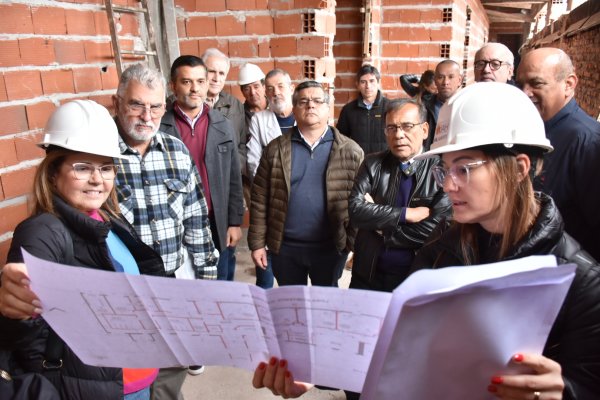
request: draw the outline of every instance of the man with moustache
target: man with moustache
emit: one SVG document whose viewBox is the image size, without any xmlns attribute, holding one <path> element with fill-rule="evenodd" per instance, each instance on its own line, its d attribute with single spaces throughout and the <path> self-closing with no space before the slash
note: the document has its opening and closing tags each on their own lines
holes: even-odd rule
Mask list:
<svg viewBox="0 0 600 400">
<path fill-rule="evenodd" d="M 235 269 L 235 247 L 241 236 L 241 227 L 244 212 L 241 174 L 235 134 L 231 124 L 219 111 L 209 108 L 205 103 L 208 88 L 207 71 L 206 67 L 200 58 L 190 55 L 184 55 L 177 58 L 172 64 L 170 87 L 176 99 L 163 117 L 160 125 L 161 131 L 181 139 L 188 148 L 200 174 L 208 209 L 213 239 L 220 253 L 219 263 L 217 267 L 219 280 L 233 280 Z"/>
<path fill-rule="evenodd" d="M 196 168 L 185 145 L 179 140 L 158 130 L 160 120 L 165 111 L 165 80 L 159 72 L 141 64 L 137 64 L 127 68 L 121 76 L 116 94 L 113 100 L 120 137 L 119 144 L 123 158 L 115 159 L 118 170 L 115 182 L 120 209 L 123 215 L 134 227 L 140 238 L 162 256 L 167 277 L 175 277 L 177 271 L 185 265 L 191 265 L 197 279 L 216 279 L 218 255 L 212 240 L 206 203 Z M 180 390 L 186 375 L 186 368 L 163 368 L 151 388 L 152 399 L 182 399 Z"/>
<path fill-rule="evenodd" d="M 266 94 L 269 106 L 269 109 L 256 113 L 251 120 L 249 131 L 250 134 L 247 145 L 247 172 L 252 179 L 256 173 L 263 150 L 272 140 L 286 132 L 295 125 L 295 118 L 292 112 L 292 95 L 294 90 L 294 86 L 288 73 L 281 69 L 273 69 L 267 73 L 265 80 Z"/>
</svg>

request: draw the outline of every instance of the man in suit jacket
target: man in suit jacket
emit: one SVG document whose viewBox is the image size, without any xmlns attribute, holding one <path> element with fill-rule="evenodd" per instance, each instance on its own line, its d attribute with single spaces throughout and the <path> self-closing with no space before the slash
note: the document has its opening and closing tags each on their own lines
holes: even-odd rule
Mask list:
<svg viewBox="0 0 600 400">
<path fill-rule="evenodd" d="M 195 56 L 185 55 L 176 59 L 171 68 L 171 80 L 170 85 L 176 99 L 162 118 L 160 130 L 181 139 L 189 149 L 199 171 L 208 207 L 213 239 L 221 254 L 217 268 L 218 280 L 233 280 L 235 268 L 235 247 L 241 236 L 241 227 L 244 214 L 241 172 L 237 146 L 237 141 L 232 124 L 219 112 L 210 108 L 204 103 L 208 89 L 207 70 L 202 60 Z"/>
</svg>

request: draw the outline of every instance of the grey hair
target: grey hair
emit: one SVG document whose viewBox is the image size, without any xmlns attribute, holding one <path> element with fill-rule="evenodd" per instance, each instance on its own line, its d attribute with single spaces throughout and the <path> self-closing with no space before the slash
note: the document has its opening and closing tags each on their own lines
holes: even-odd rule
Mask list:
<svg viewBox="0 0 600 400">
<path fill-rule="evenodd" d="M 290 86 L 292 83 L 289 73 L 282 69 L 277 68 L 272 70 L 271 70 L 266 74 L 265 79 L 265 80 L 269 79 L 274 76 L 279 75 L 285 76 L 284 77 L 287 82 Z"/>
<path fill-rule="evenodd" d="M 231 66 L 230 61 L 230 60 L 227 55 L 226 55 L 222 52 L 216 48 L 209 48 L 204 51 L 204 52 L 201 57 L 202 61 L 206 64 L 208 58 L 210 57 L 214 57 L 222 59 L 226 61 L 228 72 Z"/>
<path fill-rule="evenodd" d="M 159 71 L 141 63 L 140 63 L 129 66 L 121 75 L 117 91 L 117 96 L 123 97 L 131 81 L 136 81 L 150 89 L 162 88 L 164 93 L 166 89 L 166 81 L 163 75 Z"/>
<path fill-rule="evenodd" d="M 329 105 L 330 98 L 329 93 L 319 82 L 311 80 L 305 81 L 297 85 L 292 96 L 292 102 L 293 106 L 296 106 L 299 98 L 299 92 L 305 89 L 310 88 L 319 88 L 323 90 L 324 96 L 323 101 L 324 99 L 325 104 Z"/>
<path fill-rule="evenodd" d="M 389 101 L 385 111 L 386 116 L 388 114 L 399 110 L 407 105 L 411 104 L 415 105 L 418 109 L 419 117 L 419 122 L 423 123 L 427 121 L 427 110 L 423 103 L 421 103 L 418 99 L 410 98 L 411 99 L 405 98 L 400 99 L 394 99 Z"/>
<path fill-rule="evenodd" d="M 479 49 L 475 54 L 475 59 L 476 61 L 478 56 L 485 48 L 494 48 L 500 50 L 504 59 L 505 60 L 500 60 L 508 63 L 514 67 L 514 56 L 510 49 L 505 45 L 501 43 L 495 42 L 488 42 Z"/>
</svg>

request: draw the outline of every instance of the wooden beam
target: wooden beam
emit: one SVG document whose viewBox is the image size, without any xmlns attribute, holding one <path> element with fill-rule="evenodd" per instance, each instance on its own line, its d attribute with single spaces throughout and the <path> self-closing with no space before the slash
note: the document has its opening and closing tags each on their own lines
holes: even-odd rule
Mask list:
<svg viewBox="0 0 600 400">
<path fill-rule="evenodd" d="M 531 8 L 533 4 L 530 2 L 510 2 L 504 1 L 506 2 L 490 3 L 491 4 L 484 3 L 484 8 L 487 4 L 487 6 L 500 7 L 508 8 L 525 9 L 531 9 Z"/>
<path fill-rule="evenodd" d="M 490 20 L 505 22 L 520 22 L 525 23 L 534 21 L 532 17 L 528 15 L 524 15 L 520 13 L 510 13 L 492 10 L 486 10 L 487 15 L 490 17 Z"/>
</svg>

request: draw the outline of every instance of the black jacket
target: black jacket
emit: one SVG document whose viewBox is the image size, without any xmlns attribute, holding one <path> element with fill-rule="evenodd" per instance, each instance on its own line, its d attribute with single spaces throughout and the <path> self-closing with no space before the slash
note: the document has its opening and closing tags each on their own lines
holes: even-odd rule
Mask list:
<svg viewBox="0 0 600 400">
<path fill-rule="evenodd" d="M 141 273 L 160 276 L 164 275 L 163 263 L 159 255 L 139 240 L 133 228 L 125 222 L 118 220 L 107 222 L 97 221 L 74 209 L 56 196 L 54 202 L 58 216 L 46 213 L 30 217 L 18 225 L 15 231 L 7 259 L 8 262 L 22 262 L 21 247 L 37 257 L 47 260 L 66 264 L 105 270 L 115 271 L 109 256 L 106 240 L 109 230 L 113 231 L 125 244 L 136 260 Z M 89 366 L 82 363 L 65 343 L 62 355 L 63 365 L 61 372 L 61 397 L 67 399 L 118 399 L 123 397 L 122 370 L 117 368 L 104 368 Z M 49 331 L 49 325 L 41 318 L 25 321 L 13 320 L 0 316 L 0 347 L 4 350 L 13 350 L 13 355 L 18 366 L 26 371 L 41 372 L 41 360 L 46 347 L 46 341 Z"/>
<path fill-rule="evenodd" d="M 538 194 L 542 207 L 539 215 L 529 233 L 514 248 L 507 260 L 534 255 L 555 255 L 559 264 L 574 263 L 578 265 L 575 278 L 550 333 L 544 349 L 543 355 L 561 364 L 565 386 L 563 400 L 591 400 L 600 398 L 600 268 L 594 259 L 580 247 L 578 243 L 564 231 L 562 218 L 552 199 L 546 195 Z M 428 268 L 436 268 L 466 264 L 459 248 L 460 226 L 441 223 L 432 235 L 427 245 L 419 251 L 413 265 L 413 270 Z M 480 247 L 485 247 L 482 240 Z"/>
<path fill-rule="evenodd" d="M 440 162 L 438 158 L 432 158 L 414 161 L 408 173 L 416 176 L 409 200 L 409 207 L 428 207 L 432 211 L 428 218 L 418 223 L 402 223 L 400 219 L 403 209 L 394 206 L 399 187 L 400 177 L 399 161 L 389 150 L 367 156 L 359 168 L 349 200 L 350 223 L 359 230 L 355 242 L 355 253 L 353 267 L 353 274 L 358 274 L 364 281 L 370 281 L 374 273 L 379 255 L 384 247 L 407 249 L 415 251 L 421 247 L 442 218 L 451 215 L 451 204 L 442 189 L 435 182 L 430 172 L 432 167 Z M 374 200 L 374 204 L 365 202 L 363 196 L 368 192 Z M 376 231 L 383 231 L 381 236 Z"/>
<path fill-rule="evenodd" d="M 437 101 L 437 95 L 432 95 L 423 99 L 423 104 L 427 111 L 427 121 L 429 126 L 429 130 L 428 137 L 424 142 L 424 151 L 428 151 L 433 141 L 437 124 L 438 115 L 435 110 L 435 106 Z"/>
<path fill-rule="evenodd" d="M 384 131 L 385 125 L 385 111 L 389 100 L 382 95 L 380 90 L 370 111 L 365 106 L 359 93 L 359 98 L 348 103 L 342 108 L 336 127 L 343 134 L 349 137 L 359 144 L 365 154 L 377 152 L 387 149 L 387 144 Z"/>
</svg>

